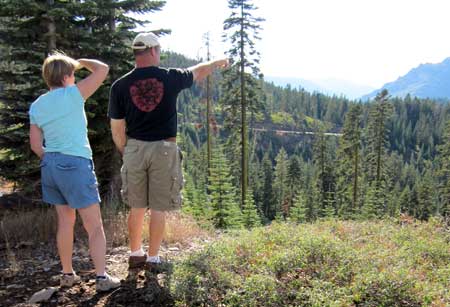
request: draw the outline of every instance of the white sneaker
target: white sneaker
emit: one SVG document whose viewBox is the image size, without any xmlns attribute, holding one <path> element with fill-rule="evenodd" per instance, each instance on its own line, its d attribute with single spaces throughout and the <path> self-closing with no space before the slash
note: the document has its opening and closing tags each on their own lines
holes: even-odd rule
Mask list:
<svg viewBox="0 0 450 307">
<path fill-rule="evenodd" d="M 121 283 L 119 279 L 111 276 L 105 273 L 105 278 L 96 278 L 96 291 L 99 292 L 109 291 L 109 290 L 117 288 L 121 285 Z"/>
<path fill-rule="evenodd" d="M 74 273 L 72 274 L 62 274 L 60 278 L 60 287 L 71 287 L 75 284 L 77 284 L 81 282 L 81 278 L 77 275 Z"/>
</svg>

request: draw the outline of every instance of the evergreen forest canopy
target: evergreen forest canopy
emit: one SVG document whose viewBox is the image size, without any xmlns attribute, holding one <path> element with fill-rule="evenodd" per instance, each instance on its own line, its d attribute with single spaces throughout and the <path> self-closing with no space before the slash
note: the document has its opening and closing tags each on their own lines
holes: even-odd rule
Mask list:
<svg viewBox="0 0 450 307">
<path fill-rule="evenodd" d="M 203 220 L 208 220 L 218 228 L 251 227 L 280 218 L 299 222 L 312 221 L 322 217 L 373 218 L 407 214 L 423 220 L 435 215 L 449 216 L 450 212 L 450 114 L 449 105 L 426 99 L 419 99 L 408 96 L 403 99 L 390 97 L 387 91 L 380 92 L 375 99 L 365 104 L 340 97 L 308 92 L 300 88 L 280 87 L 264 81 L 258 68 L 259 56 L 253 46 L 264 20 L 255 16 L 258 10 L 247 0 L 229 0 L 230 18 L 224 21 L 225 36 L 230 45 L 228 53 L 233 62 L 229 70 L 213 75 L 209 81 L 182 92 L 178 100 L 179 124 L 179 143 L 185 155 L 184 210 Z M 0 49 L 2 56 L 0 63 L 0 176 L 16 183 L 17 191 L 34 197 L 39 191 L 39 162 L 29 149 L 28 134 L 28 111 L 30 103 L 46 90 L 40 74 L 40 67 L 46 55 L 55 48 L 65 51 L 69 56 L 98 58 L 111 66 L 110 76 L 97 93 L 87 101 L 86 110 L 89 122 L 89 135 L 102 193 L 108 199 L 117 199 L 117 176 L 121 161 L 112 143 L 106 112 L 110 85 L 117 78 L 131 69 L 133 64 L 129 43 L 135 34 L 133 28 L 146 23 L 130 17 L 128 13 L 150 13 L 163 9 L 164 1 L 24 1 L 0 0 Z M 169 67 L 187 67 L 199 62 L 175 53 L 165 51 L 162 65 Z M 248 28 L 238 27 L 244 21 Z"/>
</svg>

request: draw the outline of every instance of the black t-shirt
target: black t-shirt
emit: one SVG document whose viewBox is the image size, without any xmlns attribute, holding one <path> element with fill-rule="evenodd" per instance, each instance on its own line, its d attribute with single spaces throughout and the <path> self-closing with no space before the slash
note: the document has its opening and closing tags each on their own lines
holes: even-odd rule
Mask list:
<svg viewBox="0 0 450 307">
<path fill-rule="evenodd" d="M 152 66 L 150 67 L 136 68 L 113 83 L 110 93 L 108 116 L 113 119 L 125 119 L 126 123 L 128 137 L 144 141 L 154 141 L 161 140 L 176 136 L 177 130 L 177 117 L 176 102 L 179 92 L 184 89 L 191 87 L 193 83 L 193 76 L 192 72 L 186 69 L 169 69 Z"/>
</svg>

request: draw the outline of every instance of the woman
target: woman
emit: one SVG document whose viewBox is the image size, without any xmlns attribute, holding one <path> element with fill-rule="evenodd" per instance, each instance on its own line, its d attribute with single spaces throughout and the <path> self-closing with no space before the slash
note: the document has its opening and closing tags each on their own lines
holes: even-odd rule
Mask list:
<svg viewBox="0 0 450 307">
<path fill-rule="evenodd" d="M 99 88 L 107 76 L 109 69 L 108 65 L 96 60 L 86 59 L 75 60 L 57 51 L 45 59 L 42 68 L 42 75 L 49 88 L 48 92 L 40 96 L 30 107 L 30 139 L 31 149 L 41 158 L 41 174 L 43 201 L 53 205 L 56 209 L 58 218 L 57 241 L 58 252 L 62 263 L 62 275 L 60 281 L 61 286 L 70 287 L 74 284 L 80 282 L 80 277 L 73 272 L 72 259 L 74 227 L 77 210 L 89 237 L 89 247 L 97 275 L 96 286 L 96 291 L 107 291 L 120 286 L 119 279 L 112 277 L 105 272 L 105 265 L 106 243 L 99 204 L 100 200 L 92 158 L 92 153 L 87 135 L 87 121 L 84 109 L 84 102 L 89 97 Z M 91 72 L 89 76 L 75 84 L 74 71 L 83 67 Z"/>
</svg>

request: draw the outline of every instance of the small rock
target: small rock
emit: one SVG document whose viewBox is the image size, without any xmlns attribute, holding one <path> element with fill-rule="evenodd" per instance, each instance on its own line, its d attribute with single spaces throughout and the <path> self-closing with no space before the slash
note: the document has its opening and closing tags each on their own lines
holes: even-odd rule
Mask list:
<svg viewBox="0 0 450 307">
<path fill-rule="evenodd" d="M 57 287 L 48 287 L 50 288 L 43 289 L 33 294 L 34 295 L 30 298 L 29 303 L 32 304 L 44 301 L 48 301 L 50 298 L 58 289 Z"/>
</svg>

